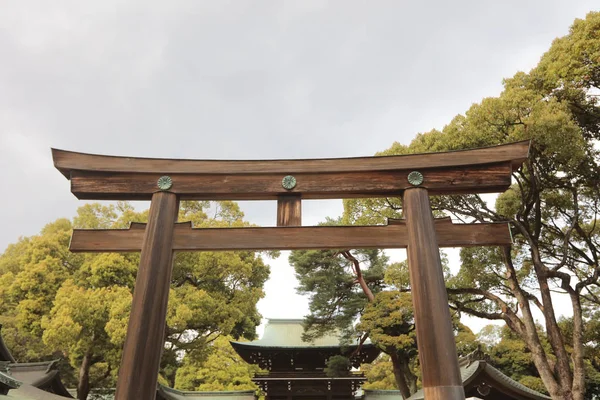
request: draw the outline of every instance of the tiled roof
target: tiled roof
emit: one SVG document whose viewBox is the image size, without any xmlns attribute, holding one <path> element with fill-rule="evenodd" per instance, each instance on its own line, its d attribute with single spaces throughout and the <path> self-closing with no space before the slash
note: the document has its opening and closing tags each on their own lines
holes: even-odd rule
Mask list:
<svg viewBox="0 0 600 400">
<path fill-rule="evenodd" d="M 157 396 L 157 400 L 232 400 L 254 400 L 255 396 L 254 391 L 234 391 L 212 392 L 181 391 L 164 386 L 159 385 Z"/>
<path fill-rule="evenodd" d="M 402 400 L 403 398 L 399 390 L 375 390 L 363 389 L 364 395 L 364 400 Z"/>
<path fill-rule="evenodd" d="M 24 363 L 9 363 L 9 372 L 11 376 L 20 381 L 45 391 L 55 393 L 63 398 L 72 398 L 72 397 L 64 386 L 60 378 L 57 368 L 58 359 L 53 361 Z"/>
<path fill-rule="evenodd" d="M 482 360 L 469 360 L 463 359 L 460 363 L 460 369 L 463 385 L 466 386 L 483 373 L 494 383 L 491 385 L 498 389 L 503 388 L 507 389 L 521 396 L 525 399 L 536 400 L 547 400 L 552 398 L 533 390 L 512 379 L 497 369 L 492 366 L 487 362 Z M 424 398 L 423 390 L 420 390 L 406 400 L 419 400 Z"/>
<path fill-rule="evenodd" d="M 12 400 L 64 400 L 68 398 L 51 393 L 47 392 L 28 384 L 23 383 L 18 389 L 9 391 L 8 396 L 0 396 L 0 399 L 4 400 L 4 398 Z"/>
<path fill-rule="evenodd" d="M 303 319 L 269 319 L 262 337 L 258 340 L 250 342 L 232 342 L 233 345 L 277 348 L 303 348 L 312 347 L 316 348 L 323 347 L 339 347 L 341 344 L 339 335 L 329 334 L 318 338 L 311 342 L 306 342 L 301 339 L 304 332 Z M 365 344 L 371 344 L 368 340 Z M 354 345 L 358 344 L 357 341 Z"/>
</svg>

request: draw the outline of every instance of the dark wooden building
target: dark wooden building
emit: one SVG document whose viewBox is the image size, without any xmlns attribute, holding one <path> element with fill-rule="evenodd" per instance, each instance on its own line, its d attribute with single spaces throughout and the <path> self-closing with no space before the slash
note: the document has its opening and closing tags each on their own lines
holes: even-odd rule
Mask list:
<svg viewBox="0 0 600 400">
<path fill-rule="evenodd" d="M 255 364 L 268 372 L 255 375 L 254 380 L 265 394 L 267 400 L 314 400 L 353 399 L 360 386 L 366 379 L 362 373 L 349 371 L 344 376 L 328 377 L 324 371 L 328 359 L 335 355 L 350 356 L 352 366 L 357 368 L 363 363 L 370 363 L 381 353 L 375 346 L 367 342 L 357 351 L 357 345 L 343 345 L 338 336 L 332 335 L 322 337 L 310 343 L 302 340 L 303 328 L 303 321 L 296 319 L 269 319 L 262 338 L 252 342 L 231 342 L 232 346 L 247 363 Z"/>
</svg>

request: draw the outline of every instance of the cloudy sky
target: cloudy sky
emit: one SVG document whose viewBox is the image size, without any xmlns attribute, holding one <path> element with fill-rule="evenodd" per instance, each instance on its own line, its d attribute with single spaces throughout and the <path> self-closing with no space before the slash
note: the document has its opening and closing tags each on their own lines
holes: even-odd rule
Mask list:
<svg viewBox="0 0 600 400">
<path fill-rule="evenodd" d="M 68 181 L 52 167 L 50 147 L 93 153 L 153 157 L 250 159 L 367 156 L 390 146 L 395 141 L 407 144 L 417 133 L 443 127 L 450 119 L 484 97 L 500 93 L 502 78 L 533 67 L 555 37 L 565 35 L 574 20 L 599 7 L 597 0 L 413 1 L 314 1 L 310 0 L 202 1 L 141 1 L 119 0 L 86 1 L 3 0 L 0 11 L 0 165 L 3 171 L 0 206 L 0 251 L 23 235 L 36 234 L 45 223 L 60 217 L 72 217 L 80 203 L 70 194 Z M 285 253 L 272 263 L 272 277 L 260 309 L 265 317 L 301 317 L 307 310 L 306 300 L 294 295 L 294 278 Z M 304 224 L 312 224 L 341 212 L 340 201 L 304 203 Z M 275 224 L 275 203 L 243 203 L 249 221 L 263 225 Z"/>
</svg>

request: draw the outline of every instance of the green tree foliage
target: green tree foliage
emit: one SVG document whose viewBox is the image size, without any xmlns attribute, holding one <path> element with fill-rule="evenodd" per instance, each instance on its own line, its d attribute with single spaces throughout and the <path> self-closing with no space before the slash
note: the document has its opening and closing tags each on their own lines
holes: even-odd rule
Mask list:
<svg viewBox="0 0 600 400">
<path fill-rule="evenodd" d="M 185 390 L 210 391 L 253 390 L 259 390 L 251 380 L 255 373 L 261 372 L 258 366 L 244 362 L 230 345 L 231 336 L 220 336 L 203 349 L 205 351 L 189 354 L 185 357 L 181 366 L 177 371 L 175 385 L 178 389 Z M 196 359 L 199 354 L 201 359 Z"/>
<path fill-rule="evenodd" d="M 350 359 L 344 356 L 340 355 L 336 355 L 327 359 L 327 364 L 324 370 L 325 374 L 329 377 L 339 377 L 348 376 L 352 367 Z"/>
<path fill-rule="evenodd" d="M 114 387 L 127 327 L 133 288 L 139 262 L 139 254 L 75 254 L 68 251 L 72 228 L 125 228 L 131 221 L 142 222 L 147 219 L 147 212 L 137 213 L 127 202 L 114 205 L 87 204 L 81 207 L 73 221 L 61 219 L 47 225 L 39 235 L 21 239 L 9 247 L 0 257 L 0 318 L 7 343 L 19 361 L 37 361 L 60 356 L 66 358 L 76 372 L 66 376 L 66 384 L 77 384 L 79 399 L 85 400 L 93 387 Z M 221 335 L 254 338 L 256 325 L 261 321 L 255 305 L 263 295 L 263 285 L 268 277 L 269 269 L 260 255 L 253 252 L 180 253 L 175 258 L 167 320 L 165 349 L 161 363 L 161 380 L 173 386 L 177 370 L 188 354 L 200 352 Z M 195 226 L 206 227 L 244 226 L 243 214 L 234 202 L 183 202 L 180 209 L 179 221 L 192 221 Z"/>
<path fill-rule="evenodd" d="M 361 366 L 361 370 L 365 375 L 367 381 L 363 386 L 364 389 L 373 390 L 397 390 L 398 388 L 395 377 L 393 373 L 393 366 L 389 355 L 385 354 L 381 354 L 376 360 L 369 364 L 365 364 Z"/>
<path fill-rule="evenodd" d="M 417 358 L 416 339 L 412 301 L 410 293 L 403 292 L 396 290 L 387 290 L 378 293 L 373 302 L 369 303 L 362 314 L 357 329 L 369 335 L 372 341 L 378 345 L 389 356 L 392 363 L 392 371 L 397 387 L 405 397 L 417 391 L 417 376 L 415 372 L 417 368 Z"/>
<path fill-rule="evenodd" d="M 381 366 L 375 369 L 371 388 L 387 386 L 387 383 L 378 383 L 380 379 L 385 382 L 393 381 L 393 388 L 399 389 L 404 397 L 408 397 L 418 389 L 419 379 L 416 340 L 414 329 L 414 317 L 406 262 L 398 263 L 389 263 L 389 259 L 381 250 L 358 250 L 353 252 L 345 251 L 293 251 L 290 256 L 290 264 L 294 266 L 299 283 L 298 292 L 309 295 L 310 314 L 306 318 L 305 339 L 310 339 L 333 331 L 342 332 L 345 339 L 351 341 L 357 337 L 368 338 L 389 356 L 389 374 L 381 374 Z M 457 343 L 462 355 L 470 352 L 476 348 L 475 337 L 471 331 L 456 319 Z M 444 256 L 444 267 L 447 271 L 447 261 Z M 359 317 L 361 323 L 355 324 Z"/>
<path fill-rule="evenodd" d="M 493 365 L 507 375 L 519 382 L 533 389 L 543 393 L 548 393 L 540 378 L 532 359 L 531 353 L 522 339 L 509 328 L 507 326 L 493 325 L 488 325 L 482 329 L 478 336 L 478 338 L 483 345 L 484 352 L 490 356 L 490 360 Z"/>
<path fill-rule="evenodd" d="M 411 369 L 416 354 L 412 318 L 412 306 L 409 293 L 381 291 L 387 286 L 384 280 L 388 258 L 381 250 L 333 251 L 310 251 L 293 251 L 289 259 L 290 263 L 295 269 L 299 285 L 297 289 L 299 293 L 309 295 L 309 308 L 310 312 L 305 321 L 305 338 L 310 339 L 334 331 L 341 332 L 343 338 L 350 342 L 358 335 L 364 340 L 369 336 L 381 349 L 392 357 L 396 384 L 404 397 L 408 397 L 416 391 L 417 379 Z M 358 327 L 354 326 L 356 319 L 362 315 L 361 323 Z"/>
<path fill-rule="evenodd" d="M 305 335 L 307 339 L 321 335 L 327 332 L 338 331 L 343 333 L 348 340 L 354 338 L 353 322 L 364 309 L 369 299 L 357 282 L 356 270 L 352 258 L 356 259 L 360 264 L 360 271 L 362 278 L 372 293 L 378 293 L 384 285 L 384 267 L 388 260 L 382 251 L 374 250 L 363 250 L 355 252 L 350 259 L 343 257 L 341 252 L 333 251 L 310 251 L 293 251 L 289 259 L 290 263 L 295 269 L 299 285 L 297 289 L 299 293 L 308 295 L 310 314 L 306 320 L 307 331 Z"/>
<path fill-rule="evenodd" d="M 504 91 L 497 97 L 485 99 L 454 119 L 442 129 L 420 134 L 407 146 L 397 143 L 380 155 L 404 154 L 456 150 L 533 139 L 530 156 L 523 168 L 514 174 L 514 186 L 498 197 L 494 206 L 479 196 L 445 196 L 431 199 L 434 212 L 452 216 L 459 221 L 510 221 L 515 242 L 513 248 L 468 248 L 461 250 L 461 270 L 448 281 L 450 302 L 459 312 L 493 320 L 501 320 L 526 343 L 540 378 L 554 399 L 583 399 L 585 391 L 584 333 L 589 320 L 584 314 L 581 301 L 598 287 L 600 246 L 597 216 L 599 212 L 600 172 L 597 141 L 600 137 L 600 109 L 596 101 L 600 78 L 600 13 L 592 12 L 583 20 L 577 20 L 566 37 L 556 39 L 536 68 L 528 73 L 519 73 L 504 82 Z M 344 219 L 349 223 L 383 223 L 385 217 L 402 217 L 401 198 L 345 201 Z M 561 302 L 569 303 L 573 314 L 573 335 L 565 336 L 558 321 L 554 292 L 562 292 Z M 536 325 L 536 312 L 543 316 L 542 331 Z"/>
</svg>

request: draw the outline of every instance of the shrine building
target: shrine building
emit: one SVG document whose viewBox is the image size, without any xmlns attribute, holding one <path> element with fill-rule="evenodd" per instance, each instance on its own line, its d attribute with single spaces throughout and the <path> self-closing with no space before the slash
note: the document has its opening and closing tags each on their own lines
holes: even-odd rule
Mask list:
<svg viewBox="0 0 600 400">
<path fill-rule="evenodd" d="M 380 354 L 380 350 L 369 342 L 364 343 L 357 352 L 357 344 L 346 345 L 340 342 L 339 336 L 328 335 L 307 343 L 301 338 L 304 332 L 303 319 L 269 319 L 261 339 L 250 342 L 230 342 L 234 349 L 248 363 L 257 365 L 267 373 L 256 374 L 253 380 L 266 395 L 266 400 L 314 400 L 353 399 L 360 387 L 367 380 L 362 373 L 349 371 L 341 376 L 333 377 L 327 376 L 324 370 L 328 359 L 334 355 L 349 356 L 352 367 L 357 368 L 363 363 L 370 363 Z"/>
</svg>

